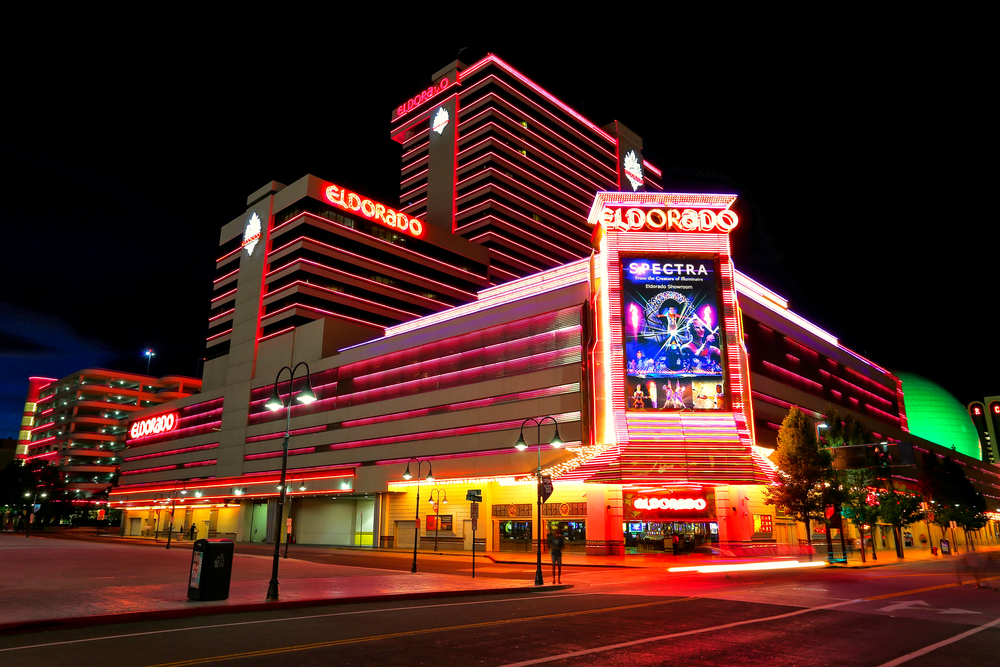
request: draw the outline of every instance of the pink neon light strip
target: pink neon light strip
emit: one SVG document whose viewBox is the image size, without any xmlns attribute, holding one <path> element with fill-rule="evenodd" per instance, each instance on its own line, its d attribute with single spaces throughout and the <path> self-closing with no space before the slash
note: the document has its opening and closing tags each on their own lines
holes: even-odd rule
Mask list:
<svg viewBox="0 0 1000 667">
<path fill-rule="evenodd" d="M 489 183 L 470 191 L 465 192 L 458 196 L 460 200 L 472 197 L 477 192 L 490 188 L 501 192 L 516 200 L 524 203 L 526 207 L 552 217 L 554 222 L 561 222 L 566 228 L 577 229 L 570 220 L 561 220 L 558 216 L 542 209 L 536 204 L 515 194 L 498 183 Z M 526 185 L 522 185 L 523 189 L 527 190 L 548 201 L 555 207 L 562 209 L 565 213 L 582 219 L 582 215 L 565 205 Z M 582 247 L 590 247 L 577 239 L 566 236 L 553 229 L 562 237 Z M 491 171 L 500 175 L 499 171 L 491 167 L 485 171 Z"/>
<path fill-rule="evenodd" d="M 262 342 L 262 341 L 279 336 L 290 331 L 294 331 L 295 327 L 291 326 L 258 338 L 258 342 Z"/>
<path fill-rule="evenodd" d="M 212 304 L 213 303 L 222 299 L 228 296 L 235 294 L 238 289 L 234 288 L 218 296 L 211 299 Z"/>
<path fill-rule="evenodd" d="M 232 333 L 233 329 L 231 327 L 230 329 L 206 338 L 206 341 L 210 341 L 217 338 L 227 335 Z"/>
<path fill-rule="evenodd" d="M 232 276 L 236 275 L 239 271 L 239 268 L 236 269 L 228 273 L 223 276 L 213 280 L 213 284 L 221 282 Z"/>
<path fill-rule="evenodd" d="M 537 93 L 564 111 L 612 144 L 616 144 L 614 138 L 567 106 L 529 79 L 493 54 L 490 54 L 484 58 L 463 71 L 463 77 L 467 77 L 476 71 L 484 67 L 491 62 L 494 63 L 531 88 Z"/>
<path fill-rule="evenodd" d="M 531 276 L 480 291 L 475 302 L 454 307 L 448 311 L 431 315 L 385 329 L 385 336 L 389 337 L 416 330 L 501 305 L 548 292 L 573 284 L 589 281 L 589 259 L 583 259 Z"/>
<path fill-rule="evenodd" d="M 326 227 L 345 232 L 349 236 L 353 236 L 360 240 L 373 241 L 386 247 L 398 250 L 400 246 L 391 243 L 376 236 L 370 236 L 359 231 L 308 212 L 303 212 L 283 224 L 288 224 L 300 221 L 307 218 L 311 221 L 321 223 L 320 227 Z M 315 240 L 310 237 L 303 235 L 296 239 L 276 249 L 272 249 L 268 256 L 268 261 L 273 262 L 272 256 L 299 241 L 307 241 L 356 257 L 369 261 L 374 261 L 367 258 Z M 415 251 L 406 249 L 407 254 L 415 256 L 429 263 L 434 264 L 449 270 L 454 271 L 478 278 L 478 275 L 464 269 Z M 392 268 L 390 265 L 374 262 L 378 264 Z"/>
<path fill-rule="evenodd" d="M 346 421 L 342 422 L 342 428 L 350 428 L 394 421 L 417 418 L 426 416 L 473 409 L 514 402 L 559 395 L 579 390 L 581 386 L 577 383 L 515 393 L 439 406 Z"/>
<path fill-rule="evenodd" d="M 382 309 L 395 312 L 405 317 L 418 317 L 419 314 L 392 307 L 379 302 L 353 295 L 326 288 L 299 280 L 296 280 L 273 291 L 267 294 L 267 300 L 273 300 L 284 292 L 297 285 L 301 285 L 307 288 L 322 291 L 350 301 L 358 301 Z"/>
<path fill-rule="evenodd" d="M 219 448 L 219 443 L 210 444 L 183 448 L 154 453 L 128 457 L 123 458 L 123 462 L 128 462 L 145 459 L 156 458 L 197 451 Z"/>
<path fill-rule="evenodd" d="M 468 229 L 490 225 L 498 230 L 489 230 L 467 238 L 478 243 L 483 243 L 487 240 L 503 245 L 505 250 L 513 250 L 521 253 L 526 259 L 517 259 L 505 253 L 495 246 L 488 248 L 489 252 L 495 251 L 501 254 L 509 261 L 516 265 L 520 264 L 524 269 L 534 273 L 542 271 L 544 267 L 554 262 L 552 257 L 533 248 L 523 245 L 510 236 L 499 233 L 501 231 L 512 232 L 514 225 L 492 214 L 488 214 L 462 225 L 457 228 L 457 233 L 467 233 Z M 528 260 L 534 260 L 538 265 L 531 265 Z"/>
<path fill-rule="evenodd" d="M 276 316 L 291 309 L 297 308 L 341 319 L 360 323 L 375 328 L 381 328 L 381 325 L 369 321 L 322 309 L 297 303 L 293 303 L 265 315 L 261 318 L 261 326 L 264 326 Z"/>
<path fill-rule="evenodd" d="M 527 132 L 541 144 L 548 146 L 551 152 L 562 155 L 565 161 L 559 164 L 576 175 L 581 179 L 591 184 L 596 191 L 608 186 L 613 187 L 617 185 L 616 180 L 610 176 L 602 173 L 598 167 L 582 160 L 578 157 L 569 153 L 547 139 L 527 128 L 522 128 L 522 132 Z M 515 134 L 506 127 L 492 121 L 475 129 L 466 139 L 473 138 L 487 132 L 491 129 L 515 144 L 507 147 L 514 151 L 518 150 L 516 146 L 523 144 L 525 150 L 532 151 L 537 155 L 544 155 L 555 161 L 559 162 L 556 156 L 523 138 L 521 133 Z M 520 127 L 518 123 L 498 109 L 490 109 L 462 121 L 460 125 L 471 122 L 480 115 L 491 112 L 495 115 L 501 116 L 508 119 L 511 123 Z M 483 140 L 492 140 L 496 141 L 498 138 L 491 137 Z"/>
<path fill-rule="evenodd" d="M 303 259 L 296 259 L 292 262 L 265 274 L 265 280 L 284 271 L 301 270 L 296 268 L 296 264 L 306 264 L 317 267 L 328 272 L 362 282 L 368 285 L 396 293 L 407 299 L 419 301 L 430 307 L 447 308 L 449 304 L 425 297 L 402 289 L 348 273 L 311 260 Z"/>
<path fill-rule="evenodd" d="M 662 177 L 662 172 L 644 159 L 643 164 L 647 169 L 651 171 L 659 177 Z"/>
<path fill-rule="evenodd" d="M 209 321 L 213 321 L 224 317 L 233 313 L 234 313 L 235 308 L 232 308 L 217 315 L 209 318 Z"/>
<path fill-rule="evenodd" d="M 459 167 L 459 173 L 470 165 L 483 161 L 487 161 L 491 163 L 500 163 L 512 170 L 530 177 L 541 178 L 537 175 L 531 174 L 518 163 L 509 161 L 502 155 L 492 150 L 479 155 L 471 161 Z M 533 164 L 539 169 L 547 173 L 556 179 L 560 180 L 565 186 L 574 188 L 579 192 L 585 195 L 590 194 L 587 190 L 558 173 L 527 156 L 520 157 Z M 471 151 L 483 144 L 495 140 L 491 138 L 487 138 L 465 149 L 458 154 L 461 161 L 462 154 Z M 577 202 L 586 208 L 589 204 L 572 196 L 564 189 L 563 194 Z M 460 188 L 464 181 L 459 181 L 458 185 Z M 474 175 L 467 178 L 472 178 Z"/>
<path fill-rule="evenodd" d="M 283 438 L 285 431 L 279 431 L 271 433 L 249 437 L 245 438 L 247 443 Z M 289 435 L 293 436 L 313 433 L 322 432 L 327 430 L 327 425 L 321 425 L 321 426 L 302 428 L 289 431 Z"/>
<path fill-rule="evenodd" d="M 365 263 L 377 265 L 393 272 L 405 274 L 423 282 L 432 283 L 453 292 L 471 296 L 472 294 L 429 278 L 407 271 L 392 266 L 315 240 L 308 237 L 303 236 L 273 251 L 268 256 L 268 261 L 273 262 L 274 255 L 299 242 L 306 242 L 335 251 L 340 254 L 360 259 Z M 480 276 L 433 259 L 426 258 L 430 261 L 473 277 L 477 280 L 482 279 Z M 383 241 L 387 246 L 393 245 Z M 375 237 L 365 237 L 366 239 Z"/>
<path fill-rule="evenodd" d="M 515 218 L 520 220 L 525 224 L 541 225 L 528 216 L 507 206 L 499 200 L 490 197 L 468 208 L 456 211 L 456 218 L 468 215 L 472 212 L 485 209 L 493 209 L 503 211 Z M 498 225 L 512 230 L 520 238 L 528 237 L 538 245 L 568 257 L 578 256 L 579 253 L 574 253 L 545 238 L 529 232 L 524 228 L 496 217 Z M 575 246 L 581 251 L 588 246 L 579 239 L 574 239 L 560 232 L 554 227 L 550 225 L 543 226 L 547 231 L 560 237 L 568 244 Z M 471 225 L 467 223 L 456 229 L 458 233 Z"/>
</svg>

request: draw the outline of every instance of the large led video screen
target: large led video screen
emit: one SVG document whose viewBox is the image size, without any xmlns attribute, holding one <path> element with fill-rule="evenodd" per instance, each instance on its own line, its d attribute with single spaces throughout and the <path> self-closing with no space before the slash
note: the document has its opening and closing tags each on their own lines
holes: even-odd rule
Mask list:
<svg viewBox="0 0 1000 667">
<path fill-rule="evenodd" d="M 622 322 L 624 335 L 627 409 L 653 411 L 728 410 L 728 389 L 725 372 L 725 357 L 715 262 L 711 259 L 638 257 L 622 258 Z"/>
</svg>

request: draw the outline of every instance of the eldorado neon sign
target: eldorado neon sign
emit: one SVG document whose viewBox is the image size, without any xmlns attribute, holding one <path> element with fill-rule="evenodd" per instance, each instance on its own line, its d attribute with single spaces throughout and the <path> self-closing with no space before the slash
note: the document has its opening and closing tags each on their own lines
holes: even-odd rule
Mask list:
<svg viewBox="0 0 1000 667">
<path fill-rule="evenodd" d="M 406 102 L 398 106 L 396 110 L 396 118 L 400 117 L 420 106 L 437 95 L 458 81 L 452 82 L 447 77 L 443 77 L 436 85 L 433 85 L 416 95 Z"/>
<path fill-rule="evenodd" d="M 707 506 L 706 500 L 702 498 L 647 498 L 641 497 L 634 500 L 633 505 L 634 509 L 651 510 L 655 510 L 659 509 L 668 510 L 704 510 Z"/>
<path fill-rule="evenodd" d="M 643 208 L 605 205 L 598 217 L 599 222 L 608 230 L 625 231 L 636 231 L 644 228 L 655 231 L 702 232 L 730 232 L 738 225 L 739 219 L 734 211 L 727 209 L 716 211 L 711 209 Z"/>
<path fill-rule="evenodd" d="M 179 421 L 175 413 L 170 413 L 143 420 L 133 423 L 129 431 L 129 435 L 131 439 L 135 439 L 151 435 L 167 432 L 175 429 Z"/>
<path fill-rule="evenodd" d="M 331 184 L 326 189 L 325 193 L 328 200 L 335 205 L 345 210 L 357 213 L 370 220 L 376 222 L 418 238 L 422 236 L 424 229 L 423 224 L 419 219 L 409 217 L 402 213 L 350 191 Z"/>
</svg>

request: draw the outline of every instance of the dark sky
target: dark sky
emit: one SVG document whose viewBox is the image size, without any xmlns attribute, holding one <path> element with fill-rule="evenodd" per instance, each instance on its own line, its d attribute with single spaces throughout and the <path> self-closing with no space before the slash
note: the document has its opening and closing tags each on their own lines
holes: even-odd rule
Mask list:
<svg viewBox="0 0 1000 667">
<path fill-rule="evenodd" d="M 741 224 L 732 237 L 737 267 L 789 299 L 792 308 L 883 367 L 920 373 L 946 387 L 964 403 L 1000 389 L 988 290 L 999 233 L 990 208 L 996 123 L 985 99 L 994 76 L 973 35 L 952 35 L 945 25 L 901 26 L 888 19 L 861 30 L 851 21 L 812 16 L 793 30 L 762 17 L 644 17 L 630 30 L 603 33 L 596 18 L 576 28 L 562 22 L 427 31 L 428 18 L 407 29 L 343 20 L 336 12 L 320 17 L 300 16 L 290 26 L 221 24 L 215 27 L 145 26 L 142 32 L 61 27 L 46 39 L 58 62 L 19 49 L 9 75 L 0 148 L 3 183 L 0 217 L 4 237 L 0 302 L 0 436 L 16 436 L 29 375 L 59 377 L 90 365 L 145 372 L 144 348 L 155 348 L 152 374 L 193 374 L 203 353 L 210 287 L 220 227 L 244 211 L 246 195 L 272 180 L 288 183 L 310 172 L 391 204 L 397 197 L 400 149 L 387 135 L 390 110 L 428 85 L 430 75 L 454 59 L 460 47 L 467 64 L 492 51 L 600 126 L 616 119 L 644 138 L 646 158 L 663 170 L 667 190 L 738 193 Z"/>
</svg>

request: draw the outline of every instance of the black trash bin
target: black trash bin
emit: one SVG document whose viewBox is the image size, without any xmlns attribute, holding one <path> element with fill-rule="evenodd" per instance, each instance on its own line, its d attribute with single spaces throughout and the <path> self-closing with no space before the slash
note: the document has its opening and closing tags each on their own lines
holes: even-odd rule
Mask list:
<svg viewBox="0 0 1000 667">
<path fill-rule="evenodd" d="M 199 539 L 194 542 L 188 589 L 188 599 L 204 601 L 228 599 L 234 550 L 234 543 L 227 539 Z"/>
</svg>

